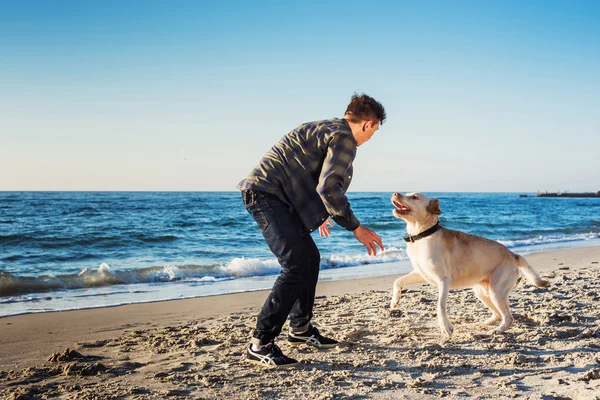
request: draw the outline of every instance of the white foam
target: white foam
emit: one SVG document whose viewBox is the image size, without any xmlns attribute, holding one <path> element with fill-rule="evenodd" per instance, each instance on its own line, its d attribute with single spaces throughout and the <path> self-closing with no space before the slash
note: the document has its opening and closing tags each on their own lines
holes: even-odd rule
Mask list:
<svg viewBox="0 0 600 400">
<path fill-rule="evenodd" d="M 222 278 L 211 276 L 205 276 L 201 278 L 188 278 L 184 280 L 187 282 L 210 283 L 222 282 L 225 281 L 237 279 L 233 277 L 222 277 Z"/>
<path fill-rule="evenodd" d="M 172 265 L 166 265 L 163 269 L 152 274 L 151 281 L 171 281 L 178 280 L 182 279 L 186 277 L 186 273 L 182 270 L 176 266 Z"/>
<path fill-rule="evenodd" d="M 0 304 L 6 304 L 20 302 L 26 302 L 35 301 L 38 299 L 37 298 L 30 296 L 11 296 L 7 297 L 0 297 Z"/>
<path fill-rule="evenodd" d="M 498 242 L 510 248 L 534 245 L 543 244 L 548 244 L 565 242 L 587 240 L 595 239 L 599 238 L 599 234 L 590 232 L 591 233 L 568 235 L 570 236 L 542 236 L 542 235 L 531 238 L 518 240 L 498 240 Z"/>
<path fill-rule="evenodd" d="M 378 253 L 376 256 L 369 256 L 365 251 L 355 255 L 333 255 L 327 258 L 321 259 L 321 268 L 324 269 L 348 267 L 369 264 L 388 263 L 408 259 L 405 250 L 392 247 L 383 252 Z M 224 265 L 219 268 L 221 276 L 245 277 L 271 275 L 279 273 L 281 267 L 276 259 L 263 260 L 256 258 L 246 258 L 242 257 L 232 259 L 228 264 Z"/>
<path fill-rule="evenodd" d="M 281 268 L 277 260 L 262 260 L 255 258 L 246 258 L 242 257 L 232 259 L 227 265 L 221 266 L 221 270 L 224 276 L 244 277 L 270 275 L 278 273 Z"/>
<path fill-rule="evenodd" d="M 99 273 L 104 274 L 111 274 L 111 269 L 107 263 L 103 263 L 99 266 L 98 271 Z"/>
<path fill-rule="evenodd" d="M 404 260 L 408 259 L 408 257 L 405 250 L 391 247 L 379 253 L 375 256 L 370 256 L 366 253 L 362 252 L 361 254 L 353 255 L 333 255 L 326 260 L 322 261 L 321 268 L 325 269 L 332 268 L 337 268 L 361 265 L 370 264 L 386 263 Z"/>
</svg>

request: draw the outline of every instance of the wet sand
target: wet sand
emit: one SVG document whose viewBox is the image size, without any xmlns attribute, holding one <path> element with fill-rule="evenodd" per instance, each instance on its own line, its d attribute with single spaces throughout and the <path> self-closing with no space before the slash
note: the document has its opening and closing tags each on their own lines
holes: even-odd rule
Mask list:
<svg viewBox="0 0 600 400">
<path fill-rule="evenodd" d="M 448 302 L 448 313 L 456 331 L 450 340 L 442 340 L 435 316 L 437 290 L 429 285 L 409 287 L 402 296 L 399 313 L 388 311 L 392 283 L 397 276 L 319 283 L 314 322 L 324 333 L 341 341 L 339 348 L 323 351 L 306 346 L 289 346 L 282 337 L 278 342 L 284 352 L 301 361 L 300 366 L 285 370 L 267 370 L 244 361 L 245 347 L 260 307 L 266 296 L 265 291 L 77 311 L 37 314 L 0 318 L 0 397 L 11 399 L 61 398 L 66 399 L 160 399 L 167 398 L 316 399 L 371 398 L 382 399 L 463 398 L 600 399 L 600 246 L 538 253 L 525 258 L 552 284 L 547 288 L 539 289 L 521 279 L 510 297 L 515 323 L 504 335 L 490 334 L 491 328 L 478 323 L 488 318 L 488 311 L 469 290 L 452 290 Z"/>
</svg>

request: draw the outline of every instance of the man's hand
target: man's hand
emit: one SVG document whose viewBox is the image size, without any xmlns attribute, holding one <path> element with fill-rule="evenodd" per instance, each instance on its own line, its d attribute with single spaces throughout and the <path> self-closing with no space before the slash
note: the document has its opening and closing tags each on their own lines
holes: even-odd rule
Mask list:
<svg viewBox="0 0 600 400">
<path fill-rule="evenodd" d="M 357 240 L 363 244 L 364 244 L 368 251 L 368 255 L 376 255 L 377 252 L 376 245 L 378 245 L 382 252 L 385 250 L 381 239 L 375 232 L 361 225 L 356 229 L 353 232 Z"/>
<path fill-rule="evenodd" d="M 327 237 L 331 234 L 330 230 L 327 226 L 328 223 L 332 228 L 334 225 L 334 224 L 330 217 L 319 227 L 319 233 L 320 237 Z"/>
</svg>

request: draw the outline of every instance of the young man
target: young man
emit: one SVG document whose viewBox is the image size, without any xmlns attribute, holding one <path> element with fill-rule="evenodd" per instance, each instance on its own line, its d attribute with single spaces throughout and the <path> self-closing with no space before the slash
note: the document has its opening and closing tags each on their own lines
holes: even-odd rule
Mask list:
<svg viewBox="0 0 600 400">
<path fill-rule="evenodd" d="M 309 344 L 318 348 L 328 348 L 336 346 L 338 342 L 324 336 L 310 324 L 314 303 L 320 263 L 320 253 L 309 233 L 319 228 L 320 235 L 328 236 L 330 232 L 327 223 L 333 226 L 329 216 L 346 229 L 353 232 L 357 240 L 365 245 L 370 255 L 377 254 L 376 244 L 384 251 L 382 239 L 374 232 L 362 226 L 354 215 L 345 194 L 352 178 L 352 165 L 358 147 L 369 140 L 386 118 L 385 110 L 381 104 L 369 96 L 355 94 L 347 108 L 344 117 L 303 124 L 282 138 L 263 158 L 249 176 L 238 185 L 246 208 L 258 224 L 269 247 L 280 263 L 282 270 L 260 312 L 250 345 L 247 350 L 247 358 L 256 363 L 277 367 L 294 365 L 297 361 L 284 355 L 274 343 L 274 338 L 278 336 L 288 316 L 290 320 L 289 342 Z"/>
</svg>

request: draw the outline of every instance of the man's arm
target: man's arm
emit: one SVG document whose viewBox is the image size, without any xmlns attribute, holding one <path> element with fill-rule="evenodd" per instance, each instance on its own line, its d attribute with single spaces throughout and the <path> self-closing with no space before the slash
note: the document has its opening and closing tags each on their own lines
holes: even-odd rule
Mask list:
<svg viewBox="0 0 600 400">
<path fill-rule="evenodd" d="M 338 134 L 333 136 L 328 146 L 327 153 L 322 168 L 318 183 L 317 190 L 325 206 L 327 211 L 338 224 L 348 230 L 354 231 L 360 224 L 358 220 L 354 215 L 352 211 L 348 200 L 345 194 L 346 181 L 350 179 L 349 171 L 356 154 L 356 144 L 352 135 L 342 134 Z"/>
<path fill-rule="evenodd" d="M 384 248 L 381 238 L 373 231 L 362 226 L 354 215 L 344 191 L 346 179 L 351 179 L 348 174 L 356 153 L 356 145 L 353 138 L 347 135 L 336 135 L 330 142 L 325 160 L 322 169 L 317 190 L 328 212 L 339 225 L 353 232 L 357 240 L 365 245 L 369 255 L 376 255 L 377 251 L 376 244 L 383 252 Z"/>
</svg>

